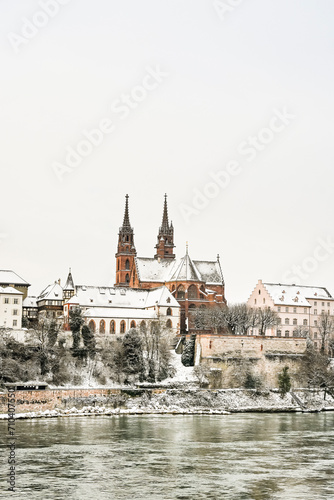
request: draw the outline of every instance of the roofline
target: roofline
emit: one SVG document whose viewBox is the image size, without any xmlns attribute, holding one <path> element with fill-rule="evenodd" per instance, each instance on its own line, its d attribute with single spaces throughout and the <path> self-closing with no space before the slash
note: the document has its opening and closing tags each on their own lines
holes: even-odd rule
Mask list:
<svg viewBox="0 0 334 500">
<path fill-rule="evenodd" d="M 289 284 L 279 283 L 268 283 L 262 282 L 263 285 L 280 286 L 290 287 L 303 288 L 313 288 L 311 289 L 317 288 L 325 291 L 328 295 L 327 299 L 328 298 L 334 299 L 333 298 L 332 296 L 325 287 L 314 286 L 310 285 Z M 307 297 L 310 298 L 314 298 L 312 297 Z"/>
<path fill-rule="evenodd" d="M 25 282 L 25 285 L 23 285 L 24 286 L 31 286 L 31 284 L 27 282 L 20 276 L 14 271 L 12 270 L 7 270 L 1 269 L 0 272 L 2 271 L 3 272 L 10 272 L 14 273 L 17 276 L 23 281 Z M 19 283 L 14 283 L 15 285 L 20 286 L 20 285 Z M 21 287 L 22 285 L 21 283 Z"/>
</svg>

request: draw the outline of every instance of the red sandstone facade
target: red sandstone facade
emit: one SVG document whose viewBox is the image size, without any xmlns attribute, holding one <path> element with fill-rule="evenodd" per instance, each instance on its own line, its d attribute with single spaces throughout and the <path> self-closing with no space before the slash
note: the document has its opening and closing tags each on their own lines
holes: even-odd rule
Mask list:
<svg viewBox="0 0 334 500">
<path fill-rule="evenodd" d="M 224 280 L 218 255 L 216 261 L 196 261 L 191 259 L 187 251 L 183 258 L 177 259 L 174 253 L 174 229 L 168 218 L 167 198 L 165 194 L 162 222 L 158 232 L 155 257 L 151 258 L 141 258 L 137 256 L 134 240 L 134 231 L 130 224 L 129 213 L 128 195 L 126 195 L 125 211 L 122 228 L 120 226 L 118 245 L 116 256 L 116 281 L 115 286 L 139 289 L 150 289 L 165 285 L 181 305 L 181 334 L 194 329 L 193 319 L 196 308 L 219 307 L 226 305 Z"/>
</svg>

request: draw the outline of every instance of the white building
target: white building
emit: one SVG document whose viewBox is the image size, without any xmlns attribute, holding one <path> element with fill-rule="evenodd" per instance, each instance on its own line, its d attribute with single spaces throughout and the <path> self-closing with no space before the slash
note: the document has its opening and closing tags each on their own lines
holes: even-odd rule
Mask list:
<svg viewBox="0 0 334 500">
<path fill-rule="evenodd" d="M 20 329 L 22 325 L 22 303 L 23 293 L 12 287 L 0 287 L 0 327 L 8 328 L 13 329 Z"/>
<path fill-rule="evenodd" d="M 139 327 L 142 322 L 147 324 L 154 320 L 159 320 L 165 328 L 170 328 L 175 334 L 179 333 L 180 323 L 180 305 L 170 292 L 167 287 L 163 286 L 149 290 L 145 290 L 115 287 L 104 287 L 86 286 L 76 286 L 76 294 L 64 303 L 64 314 L 65 322 L 69 320 L 69 312 L 76 307 L 80 307 L 84 312 L 84 317 L 88 325 L 94 332 L 102 334 L 120 334 L 124 333 L 133 327 Z"/>
<path fill-rule="evenodd" d="M 314 342 L 314 347 L 320 347 L 319 335 L 318 331 L 319 317 L 322 313 L 334 314 L 334 299 L 326 288 L 309 286 L 278 284 L 264 283 L 260 279 L 248 300 L 247 305 L 254 308 L 262 308 L 269 307 L 277 312 L 278 316 L 278 324 L 266 331 L 266 335 L 276 336 L 293 337 L 301 336 L 301 333 L 306 333 Z M 251 334 L 258 335 L 258 330 L 255 328 Z"/>
</svg>

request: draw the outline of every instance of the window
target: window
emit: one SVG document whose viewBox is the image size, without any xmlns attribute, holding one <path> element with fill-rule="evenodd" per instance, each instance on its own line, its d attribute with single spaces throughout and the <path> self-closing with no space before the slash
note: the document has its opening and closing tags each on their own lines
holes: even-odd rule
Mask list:
<svg viewBox="0 0 334 500">
<path fill-rule="evenodd" d="M 116 321 L 112 320 L 110 322 L 110 332 L 111 334 L 115 334 L 115 322 Z"/>
<path fill-rule="evenodd" d="M 297 325 L 297 320 L 295 317 L 293 320 L 293 325 Z"/>
<path fill-rule="evenodd" d="M 303 321 L 303 325 L 306 326 L 307 326 L 308 322 L 307 319 L 304 319 Z"/>
<path fill-rule="evenodd" d="M 100 334 L 104 334 L 105 332 L 105 322 L 106 321 L 102 320 L 100 322 L 99 328 L 99 332 Z"/>
<path fill-rule="evenodd" d="M 4 298 L 4 302 L 5 304 L 9 304 L 9 298 Z"/>
<path fill-rule="evenodd" d="M 88 326 L 92 333 L 95 333 L 96 327 L 94 320 L 90 320 L 90 321 L 88 325 Z"/>
<path fill-rule="evenodd" d="M 281 308 L 282 307 L 278 306 L 277 311 L 280 312 L 281 312 Z"/>
<path fill-rule="evenodd" d="M 314 315 L 317 315 L 317 309 L 314 309 Z"/>
<path fill-rule="evenodd" d="M 285 313 L 286 311 L 288 314 L 289 310 L 289 307 L 286 307 L 285 309 Z"/>
<path fill-rule="evenodd" d="M 195 285 L 191 285 L 188 289 L 188 299 L 196 299 L 198 298 L 198 294 L 197 287 Z"/>
<path fill-rule="evenodd" d="M 282 333 L 282 331 L 281 330 L 277 330 L 277 336 L 280 337 L 281 337 Z"/>
<path fill-rule="evenodd" d="M 315 300 L 314 305 L 315 306 L 317 306 L 317 302 Z"/>
<path fill-rule="evenodd" d="M 177 299 L 185 299 L 185 290 L 183 286 L 184 285 L 180 285 L 177 289 Z"/>
<path fill-rule="evenodd" d="M 126 325 L 124 320 L 122 320 L 120 324 L 120 333 L 125 333 Z"/>
<path fill-rule="evenodd" d="M 169 318 L 166 323 L 166 327 L 168 328 L 172 328 L 172 322 Z"/>
<path fill-rule="evenodd" d="M 307 308 L 304 308 L 304 314 L 307 314 L 308 312 Z"/>
<path fill-rule="evenodd" d="M 277 318 L 277 324 L 280 325 L 281 323 L 281 318 Z"/>
<path fill-rule="evenodd" d="M 322 307 L 326 306 L 325 305 L 324 301 L 323 303 L 322 301 Z"/>
<path fill-rule="evenodd" d="M 261 290 L 258 290 L 259 296 L 261 294 Z"/>
<path fill-rule="evenodd" d="M 257 303 L 257 299 L 255 299 L 254 302 L 255 306 Z"/>
<path fill-rule="evenodd" d="M 314 342 L 314 347 L 317 348 L 317 342 Z"/>
<path fill-rule="evenodd" d="M 285 337 L 289 337 L 289 330 L 286 330 L 285 333 Z"/>
<path fill-rule="evenodd" d="M 330 303 L 328 301 L 327 306 L 328 307 L 330 307 Z"/>
<path fill-rule="evenodd" d="M 130 328 L 136 328 L 136 322 L 133 320 L 132 319 L 130 326 Z"/>
<path fill-rule="evenodd" d="M 314 332 L 314 339 L 317 339 L 317 332 Z"/>
<path fill-rule="evenodd" d="M 18 310 L 16 309 L 13 310 L 13 315 L 18 315 Z"/>
<path fill-rule="evenodd" d="M 126 283 L 128 284 L 130 282 L 130 278 L 128 273 L 127 272 L 125 279 Z"/>
<path fill-rule="evenodd" d="M 16 304 L 18 304 L 18 299 L 16 298 L 15 297 L 13 303 Z"/>
<path fill-rule="evenodd" d="M 125 269 L 128 270 L 130 270 L 130 264 L 129 259 L 126 259 L 125 265 Z"/>
<path fill-rule="evenodd" d="M 317 320 L 314 320 L 314 326 L 317 326 Z"/>
<path fill-rule="evenodd" d="M 289 325 L 289 318 L 285 318 L 285 325 Z"/>
<path fill-rule="evenodd" d="M 17 320 L 13 320 L 13 327 L 17 326 Z"/>
<path fill-rule="evenodd" d="M 297 330 L 293 330 L 293 337 L 298 337 L 298 333 Z"/>
<path fill-rule="evenodd" d="M 297 309 L 295 306 L 293 309 L 293 313 L 297 313 Z"/>
<path fill-rule="evenodd" d="M 169 307 L 168 306 L 166 313 L 167 316 L 171 316 L 172 314 L 172 309 Z"/>
</svg>

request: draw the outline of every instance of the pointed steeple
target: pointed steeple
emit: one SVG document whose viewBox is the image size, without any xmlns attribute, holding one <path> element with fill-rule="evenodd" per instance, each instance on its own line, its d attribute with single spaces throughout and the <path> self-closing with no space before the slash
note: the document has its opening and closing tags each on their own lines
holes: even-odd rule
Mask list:
<svg viewBox="0 0 334 500">
<path fill-rule="evenodd" d="M 129 196 L 130 195 L 126 194 L 125 211 L 124 213 L 123 226 L 121 227 L 125 228 L 129 228 L 131 227 L 130 223 L 129 214 L 129 209 L 128 202 Z"/>
<path fill-rule="evenodd" d="M 136 250 L 134 242 L 134 231 L 130 224 L 128 194 L 126 196 L 123 224 L 119 229 L 119 233 L 118 246 L 116 256 L 116 282 L 115 286 L 129 286 L 133 284 L 135 272 L 135 263 L 134 259 L 136 255 Z"/>
<path fill-rule="evenodd" d="M 75 293 L 75 288 L 73 279 L 71 271 L 71 268 L 69 268 L 69 271 L 67 279 L 65 285 L 63 289 L 63 296 L 64 300 L 67 300 L 71 298 Z"/>
<path fill-rule="evenodd" d="M 155 258 L 164 258 L 175 259 L 175 254 L 173 253 L 174 245 L 174 230 L 172 222 L 169 225 L 168 215 L 167 194 L 164 195 L 164 201 L 162 223 L 159 229 L 156 248 L 157 250 Z"/>
<path fill-rule="evenodd" d="M 162 225 L 161 227 L 163 231 L 168 231 L 169 229 L 168 215 L 167 198 L 167 194 L 165 194 L 164 201 L 164 207 L 163 212 Z"/>
</svg>

